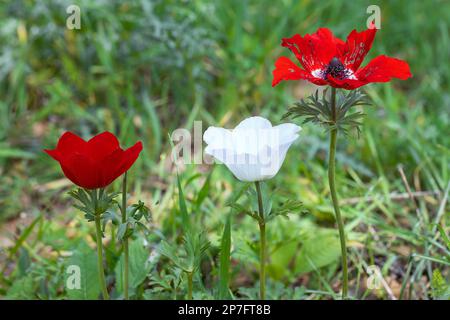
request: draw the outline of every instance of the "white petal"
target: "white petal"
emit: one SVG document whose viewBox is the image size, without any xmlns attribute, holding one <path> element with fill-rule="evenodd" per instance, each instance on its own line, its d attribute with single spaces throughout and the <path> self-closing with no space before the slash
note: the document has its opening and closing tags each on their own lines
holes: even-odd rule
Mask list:
<svg viewBox="0 0 450 320">
<path fill-rule="evenodd" d="M 210 148 L 215 149 L 233 149 L 232 134 L 230 130 L 222 128 L 216 127 L 209 127 L 205 132 L 203 136 L 203 140 L 207 143 Z"/>
<path fill-rule="evenodd" d="M 244 120 L 234 129 L 232 133 L 233 137 L 233 143 L 237 154 L 241 154 L 248 153 L 257 156 L 259 150 L 267 146 L 270 139 L 272 127 L 270 121 L 262 117 L 257 116 L 255 117 L 251 117 Z"/>
<path fill-rule="evenodd" d="M 298 133 L 301 129 L 298 125 L 288 123 L 273 127 L 269 121 L 261 117 L 251 117 L 243 121 L 233 130 L 229 130 L 221 128 L 213 127 L 208 128 L 205 132 L 203 138 L 208 145 L 204 151 L 226 165 L 227 167 L 239 180 L 251 182 L 269 179 L 276 175 L 280 168 L 285 158 L 287 152 L 292 143 L 298 138 Z"/>
<path fill-rule="evenodd" d="M 234 174 L 236 178 L 242 181 L 248 182 L 252 182 L 265 180 L 270 178 L 274 176 L 274 170 L 270 168 L 268 169 L 261 162 L 258 158 L 253 155 L 249 154 L 241 154 L 236 156 L 236 161 L 233 163 L 225 163 L 229 170 Z"/>
<path fill-rule="evenodd" d="M 284 123 L 286 124 L 281 124 L 274 127 L 273 126 L 274 134 L 275 135 L 277 135 L 279 145 L 291 143 L 297 139 L 299 135 L 297 134 L 301 131 L 301 127 L 291 123 Z"/>
<path fill-rule="evenodd" d="M 246 129 L 240 128 L 242 129 L 237 129 L 233 130 L 232 135 L 232 141 L 234 150 L 238 154 L 251 154 L 257 156 L 260 146 L 263 140 L 260 136 L 263 129 L 248 128 Z"/>
<path fill-rule="evenodd" d="M 214 157 L 216 159 L 225 164 L 231 164 L 236 162 L 236 155 L 234 151 L 235 150 L 223 148 L 214 148 L 210 146 L 205 147 L 205 153 L 209 155 Z"/>
<path fill-rule="evenodd" d="M 246 119 L 241 122 L 240 122 L 238 126 L 236 126 L 234 130 L 241 129 L 268 129 L 272 127 L 272 125 L 270 121 L 262 117 L 258 116 L 254 116 Z"/>
<path fill-rule="evenodd" d="M 231 131 L 223 128 L 210 126 L 203 134 L 203 139 L 208 145 L 211 144 L 216 144 L 218 140 L 219 142 L 224 141 L 229 138 Z"/>
<path fill-rule="evenodd" d="M 278 146 L 274 147 L 266 147 L 260 152 L 258 156 L 260 167 L 261 176 L 266 179 L 271 178 L 277 174 L 280 169 L 285 157 L 286 153 L 280 152 L 281 147 Z"/>
<path fill-rule="evenodd" d="M 295 140 L 294 138 L 291 142 L 280 145 L 278 148 L 272 149 L 273 153 L 271 161 L 272 161 L 274 169 L 278 165 L 278 167 L 275 173 L 275 174 L 278 172 L 282 165 L 285 159 L 287 152 L 294 141 Z"/>
</svg>

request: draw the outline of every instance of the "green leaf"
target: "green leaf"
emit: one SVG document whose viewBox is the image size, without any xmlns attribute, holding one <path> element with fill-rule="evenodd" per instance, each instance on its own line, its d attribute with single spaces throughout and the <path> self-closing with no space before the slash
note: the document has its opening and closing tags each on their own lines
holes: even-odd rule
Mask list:
<svg viewBox="0 0 450 320">
<path fill-rule="evenodd" d="M 281 118 L 284 119 L 291 117 L 293 119 L 300 117 L 304 117 L 303 123 L 314 122 L 323 125 L 331 124 L 330 123 L 332 117 L 330 104 L 326 97 L 326 89 L 323 93 L 321 97 L 320 97 L 317 89 L 315 94 L 311 95 L 305 99 L 302 99 L 294 104 L 294 106 L 289 108 L 287 113 Z"/>
<path fill-rule="evenodd" d="M 75 204 L 74 207 L 85 213 L 85 217 L 89 222 L 94 221 L 96 216 L 99 215 L 103 216 L 114 202 L 115 203 L 117 202 L 113 199 L 121 193 L 117 192 L 108 193 L 103 189 L 87 190 L 80 188 L 70 191 L 68 194 L 82 204 Z M 111 215 L 107 214 L 106 218 L 109 219 Z"/>
<path fill-rule="evenodd" d="M 119 226 L 118 231 L 116 236 L 118 240 L 122 241 L 124 239 L 127 229 L 128 222 L 124 222 L 126 223 L 120 223 Z"/>
<path fill-rule="evenodd" d="M 182 188 L 180 176 L 178 172 L 178 167 L 176 171 L 177 181 L 177 185 L 179 196 L 179 209 L 181 214 L 181 218 L 183 226 L 181 227 L 186 228 L 185 231 L 189 231 L 190 227 L 188 210 L 187 209 L 186 200 Z M 175 148 L 171 137 L 169 133 L 169 141 L 172 148 L 173 149 Z M 176 153 L 172 153 L 174 158 L 174 163 L 176 163 L 177 159 Z"/>
<path fill-rule="evenodd" d="M 443 239 L 444 242 L 448 249 L 449 251 L 450 249 L 450 240 L 449 238 L 446 234 L 444 230 L 441 225 L 437 224 L 436 227 L 437 227 L 442 239 Z"/>
<path fill-rule="evenodd" d="M 207 240 L 205 232 L 195 232 L 189 231 L 191 232 L 187 232 L 183 239 L 184 243 L 184 247 L 186 254 L 186 262 L 187 268 L 184 270 L 187 272 L 195 272 L 199 269 L 201 260 L 204 254 L 209 247 L 211 243 Z"/>
<path fill-rule="evenodd" d="M 302 242 L 300 252 L 296 259 L 295 266 L 295 272 L 299 274 L 305 273 L 327 265 L 337 260 L 340 256 L 341 252 L 338 238 L 335 230 L 317 228 L 314 232 L 310 232 Z"/>
<path fill-rule="evenodd" d="M 179 195 L 179 208 L 180 210 L 183 227 L 187 229 L 184 230 L 189 230 L 190 226 L 189 220 L 189 216 L 186 204 L 186 200 L 184 194 L 181 184 L 180 176 L 179 175 L 177 171 L 177 184 Z"/>
<path fill-rule="evenodd" d="M 440 271 L 437 268 L 433 271 L 431 284 L 432 288 L 432 294 L 435 299 L 449 299 L 450 297 L 450 287 L 446 282 Z"/>
<path fill-rule="evenodd" d="M 132 294 L 145 280 L 149 274 L 152 266 L 148 259 L 150 254 L 148 250 L 144 247 L 142 239 L 137 239 L 129 242 L 129 292 Z M 124 263 L 124 255 L 122 254 L 117 264 L 115 269 L 116 279 L 116 288 L 119 292 L 123 292 L 123 285 Z"/>
<path fill-rule="evenodd" d="M 270 214 L 272 211 L 272 197 L 273 193 L 270 190 L 268 186 L 265 182 L 260 182 L 261 188 L 262 198 L 263 204 L 264 216 L 267 218 Z"/>
<path fill-rule="evenodd" d="M 338 119 L 343 119 L 346 114 L 352 107 L 366 105 L 370 105 L 366 95 L 359 90 L 350 90 L 348 94 L 344 94 L 340 90 L 337 95 L 338 116 Z"/>
<path fill-rule="evenodd" d="M 1 149 L 0 147 L 0 158 L 14 158 L 27 159 L 31 159 L 35 158 L 35 154 L 25 151 L 17 149 L 10 148 L 6 148 L 2 147 Z"/>
<path fill-rule="evenodd" d="M 76 276 L 74 273 L 65 273 L 66 276 L 65 281 L 65 289 L 69 299 L 82 300 L 89 300 L 98 299 L 101 290 L 99 282 L 99 275 L 97 261 L 97 256 L 95 250 L 90 248 L 83 240 L 74 251 L 73 255 L 68 260 L 66 266 L 66 271 L 69 266 L 78 266 L 80 273 L 80 289 L 75 288 L 71 289 L 66 285 L 71 281 L 71 277 Z"/>
<path fill-rule="evenodd" d="M 219 299 L 228 299 L 230 296 L 229 291 L 230 271 L 231 237 L 231 213 L 229 213 L 226 219 L 225 225 L 221 241 L 220 252 L 219 278 L 219 288 L 218 293 Z"/>
<path fill-rule="evenodd" d="M 236 211 L 238 213 L 244 213 L 249 215 L 253 217 L 253 213 L 251 212 L 246 208 L 242 205 L 238 203 L 231 203 L 230 202 L 229 207 Z"/>
<path fill-rule="evenodd" d="M 26 276 L 21 278 L 14 281 L 12 286 L 8 290 L 5 298 L 12 300 L 31 300 L 37 298 L 34 292 L 34 284 L 33 279 L 31 275 Z"/>
<path fill-rule="evenodd" d="M 270 221 L 272 219 L 277 216 L 282 216 L 288 219 L 288 215 L 292 213 L 302 213 L 301 209 L 303 206 L 302 202 L 301 202 L 297 200 L 289 199 L 284 202 L 278 207 L 271 212 L 266 221 Z"/>
<path fill-rule="evenodd" d="M 129 216 L 133 217 L 136 221 L 140 221 L 143 216 L 148 223 L 150 220 L 150 210 L 146 205 L 145 207 L 145 203 L 140 200 L 139 200 L 137 204 L 133 204 L 131 208 Z"/>
<path fill-rule="evenodd" d="M 183 263 L 181 258 L 177 255 L 176 248 L 170 245 L 167 241 L 163 240 L 160 244 L 158 250 L 161 255 L 164 256 L 170 260 L 179 268 L 183 270 L 184 270 L 188 267 L 183 264 Z"/>
<path fill-rule="evenodd" d="M 269 217 L 272 210 L 272 194 L 269 189 L 266 183 L 262 182 L 260 182 L 261 193 L 263 210 L 264 218 L 265 219 Z M 258 196 L 255 188 L 250 188 L 247 190 L 247 194 L 249 198 L 251 204 L 252 212 L 256 213 L 259 218 L 259 211 Z"/>
<path fill-rule="evenodd" d="M 330 264 L 337 260 L 340 255 L 340 248 L 339 241 L 336 230 L 330 229 L 320 228 L 311 224 L 304 224 L 301 229 L 303 232 L 297 235 L 293 233 L 291 239 L 285 239 L 282 244 L 277 247 L 271 255 L 270 263 L 268 269 L 272 276 L 277 279 L 281 279 L 288 276 L 296 276 Z M 286 232 L 297 232 L 290 224 Z"/>
<path fill-rule="evenodd" d="M 195 204 L 197 208 L 200 208 L 201 205 L 208 195 L 210 186 L 210 181 L 212 170 L 207 177 L 203 185 L 198 193 L 197 198 Z"/>
<path fill-rule="evenodd" d="M 142 94 L 142 99 L 143 107 L 146 112 L 150 121 L 149 126 L 152 130 L 152 134 L 153 142 L 151 150 L 153 156 L 160 154 L 161 147 L 162 145 L 161 122 L 160 120 L 154 104 L 149 97 L 149 93 L 146 89 Z"/>
<path fill-rule="evenodd" d="M 241 198 L 243 194 L 245 194 L 251 185 L 251 183 L 239 183 L 238 186 L 237 190 L 236 190 L 231 194 L 230 198 L 226 201 L 225 205 L 228 206 L 230 206 L 235 203 Z"/>
<path fill-rule="evenodd" d="M 40 214 L 29 226 L 25 228 L 25 229 L 20 236 L 16 241 L 16 243 L 9 253 L 10 257 L 12 257 L 22 245 L 30 235 L 33 230 L 42 217 Z"/>
<path fill-rule="evenodd" d="M 360 112 L 355 112 L 351 114 L 347 114 L 351 108 L 357 106 L 368 105 L 369 103 L 365 95 L 359 90 L 352 90 L 346 94 L 340 92 L 337 94 L 336 105 L 336 116 L 334 116 L 331 110 L 332 106 L 331 99 L 327 95 L 327 90 L 324 90 L 323 94 L 319 97 L 318 89 L 314 94 L 295 103 L 294 106 L 290 107 L 282 119 L 289 118 L 289 117 L 293 119 L 301 117 L 303 118 L 303 123 L 312 122 L 323 126 L 328 130 L 332 128 L 337 128 L 347 134 L 350 129 L 356 129 L 357 133 L 361 133 L 359 127 L 364 114 Z"/>
<path fill-rule="evenodd" d="M 296 239 L 295 241 L 285 241 L 283 245 L 278 248 L 271 254 L 270 259 L 271 262 L 268 266 L 268 270 L 272 277 L 279 280 L 289 275 L 289 273 L 292 269 L 292 262 L 295 258 L 296 254 L 299 252 L 300 244 L 299 245 L 300 240 Z"/>
</svg>

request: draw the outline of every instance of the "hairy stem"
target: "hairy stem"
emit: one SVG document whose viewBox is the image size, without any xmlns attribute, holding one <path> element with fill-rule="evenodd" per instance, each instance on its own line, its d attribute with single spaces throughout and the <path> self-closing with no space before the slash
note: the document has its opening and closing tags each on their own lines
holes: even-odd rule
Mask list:
<svg viewBox="0 0 450 320">
<path fill-rule="evenodd" d="M 129 299 L 129 247 L 128 238 L 123 239 L 124 253 L 124 299 L 127 300 Z M 127 172 L 124 173 L 122 192 L 122 223 L 126 223 L 127 221 L 127 211 L 126 213 L 127 207 L 126 203 L 127 189 Z"/>
<path fill-rule="evenodd" d="M 193 296 L 193 272 L 189 272 L 187 273 L 188 283 L 188 289 L 187 300 L 192 300 Z"/>
<path fill-rule="evenodd" d="M 337 134 L 338 132 L 337 127 L 331 128 L 330 135 L 329 160 L 328 175 L 330 190 L 334 209 L 339 231 L 342 261 L 343 282 L 342 285 L 342 299 L 346 299 L 348 294 L 348 275 L 347 262 L 346 243 L 344 226 L 340 210 L 336 191 L 335 178 L 335 160 L 336 148 Z M 336 121 L 336 88 L 332 87 L 331 96 L 331 104 L 332 114 L 334 125 Z"/>
<path fill-rule="evenodd" d="M 109 299 L 109 295 L 107 290 L 104 272 L 103 261 L 102 239 L 102 235 L 101 224 L 100 215 L 97 214 L 95 218 L 96 234 L 97 250 L 98 264 L 99 280 L 102 291 L 104 301 Z"/>
<path fill-rule="evenodd" d="M 266 240 L 265 223 L 264 212 L 260 182 L 256 180 L 255 184 L 257 193 L 259 214 L 260 220 L 259 224 L 260 234 L 260 299 L 263 300 L 265 299 L 265 273 L 266 251 Z"/>
</svg>

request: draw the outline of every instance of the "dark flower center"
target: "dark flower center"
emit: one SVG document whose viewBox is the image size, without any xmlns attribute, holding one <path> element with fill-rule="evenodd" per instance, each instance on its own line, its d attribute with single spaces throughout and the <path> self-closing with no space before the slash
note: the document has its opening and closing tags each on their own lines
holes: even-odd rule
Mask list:
<svg viewBox="0 0 450 320">
<path fill-rule="evenodd" d="M 324 73 L 324 78 L 326 79 L 328 75 L 330 75 L 335 78 L 342 80 L 348 77 L 348 72 L 345 67 L 340 60 L 336 57 L 334 57 L 329 63 Z"/>
</svg>

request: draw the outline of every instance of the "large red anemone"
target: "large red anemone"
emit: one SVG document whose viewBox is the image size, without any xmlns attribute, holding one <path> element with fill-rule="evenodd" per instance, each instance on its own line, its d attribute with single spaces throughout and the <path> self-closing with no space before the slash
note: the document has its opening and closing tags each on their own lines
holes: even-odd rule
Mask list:
<svg viewBox="0 0 450 320">
<path fill-rule="evenodd" d="M 378 56 L 372 60 L 364 68 L 359 68 L 372 45 L 377 29 L 373 28 L 360 32 L 353 30 L 348 36 L 345 42 L 337 37 L 327 28 L 320 28 L 312 35 L 307 34 L 303 37 L 297 34 L 290 38 L 283 38 L 281 45 L 290 49 L 302 66 L 303 70 L 287 57 L 280 57 L 275 63 L 272 86 L 276 86 L 280 82 L 284 80 L 306 80 L 318 85 L 326 85 L 351 90 L 372 82 L 386 82 L 394 78 L 405 80 L 412 76 L 408 64 L 404 61 L 383 55 Z"/>
<path fill-rule="evenodd" d="M 65 176 L 75 184 L 86 189 L 92 189 L 103 188 L 107 186 L 131 167 L 138 157 L 142 149 L 142 143 L 139 141 L 133 146 L 125 150 L 120 148 L 118 139 L 110 132 L 104 132 L 99 134 L 87 141 L 70 132 L 66 132 L 59 139 L 56 149 L 52 150 L 43 150 L 47 153 L 59 163 Z"/>
</svg>

